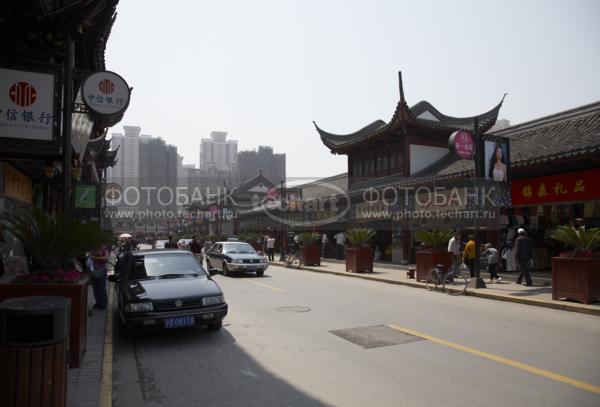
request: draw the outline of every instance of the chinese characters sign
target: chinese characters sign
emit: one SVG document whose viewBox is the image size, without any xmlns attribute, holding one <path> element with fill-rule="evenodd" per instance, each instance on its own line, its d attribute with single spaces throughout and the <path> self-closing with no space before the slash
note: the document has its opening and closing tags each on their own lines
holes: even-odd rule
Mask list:
<svg viewBox="0 0 600 407">
<path fill-rule="evenodd" d="M 560 202 L 589 200 L 594 199 L 600 199 L 600 183 L 597 181 L 600 177 L 600 169 L 568 173 L 552 176 L 534 178 L 514 181 L 512 183 L 512 201 L 513 205 L 521 205 Z"/>
<path fill-rule="evenodd" d="M 449 146 L 456 154 L 459 158 L 464 159 L 468 159 L 474 154 L 475 150 L 475 145 L 472 136 L 469 132 L 463 131 L 455 131 L 450 137 L 449 142 Z"/>
<path fill-rule="evenodd" d="M 82 90 L 84 102 L 91 110 L 99 114 L 106 115 L 110 115 L 122 113 L 128 107 L 130 95 L 130 91 L 128 85 L 123 78 L 115 73 L 108 71 L 100 71 L 92 74 L 86 78 L 82 86 Z"/>
<path fill-rule="evenodd" d="M 11 138 L 49 141 L 53 139 L 54 123 L 54 89 L 55 79 L 53 74 L 0 68 L 0 137 Z"/>
<path fill-rule="evenodd" d="M 32 180 L 5 162 L 4 167 L 4 174 L 5 194 L 11 197 L 32 204 Z"/>
</svg>

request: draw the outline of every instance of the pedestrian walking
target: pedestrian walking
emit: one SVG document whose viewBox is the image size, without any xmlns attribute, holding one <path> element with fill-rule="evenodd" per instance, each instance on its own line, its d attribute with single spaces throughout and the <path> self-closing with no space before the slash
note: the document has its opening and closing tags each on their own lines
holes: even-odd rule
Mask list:
<svg viewBox="0 0 600 407">
<path fill-rule="evenodd" d="M 90 272 L 91 281 L 93 289 L 93 293 L 95 301 L 93 308 L 102 310 L 106 309 L 108 302 L 106 285 L 107 279 L 107 269 L 106 267 L 109 259 L 110 253 L 104 245 L 98 249 L 90 252 L 90 259 L 92 262 L 93 272 Z"/>
<path fill-rule="evenodd" d="M 492 283 L 494 278 L 498 284 L 502 281 L 502 278 L 498 275 L 496 270 L 498 261 L 498 253 L 497 249 L 493 247 L 492 243 L 486 243 L 485 250 L 481 255 L 487 255 L 488 270 L 490 277 L 487 283 Z"/>
<path fill-rule="evenodd" d="M 327 250 L 329 242 L 329 239 L 326 233 L 323 233 L 322 237 L 321 248 L 321 253 L 322 253 L 321 257 L 324 258 L 325 258 L 327 254 Z"/>
<path fill-rule="evenodd" d="M 463 261 L 467 266 L 469 270 L 470 276 L 472 279 L 475 274 L 475 237 L 472 233 L 468 237 L 468 241 L 465 247 L 463 254 Z"/>
<path fill-rule="evenodd" d="M 274 257 L 275 243 L 276 241 L 274 237 L 270 236 L 268 236 L 266 244 L 267 249 L 268 259 L 270 262 L 274 262 Z"/>
<path fill-rule="evenodd" d="M 519 269 L 519 274 L 516 281 L 517 284 L 521 284 L 523 278 L 525 279 L 527 287 L 533 285 L 529 270 L 533 268 L 533 250 L 531 240 L 527 235 L 525 229 L 519 228 L 517 233 L 518 237 L 515 243 L 515 257 L 517 261 Z"/>
<path fill-rule="evenodd" d="M 461 260 L 460 245 L 461 247 L 460 238 L 460 233 L 457 231 L 455 231 L 452 237 L 449 241 L 447 251 L 452 253 L 452 269 L 454 273 L 458 272 L 460 266 Z"/>
<path fill-rule="evenodd" d="M 293 239 L 294 243 L 294 245 L 295 255 L 298 256 L 299 254 L 301 239 L 300 234 L 296 233 Z"/>
<path fill-rule="evenodd" d="M 177 244 L 174 240 L 172 235 L 170 235 L 168 236 L 168 240 L 165 244 L 164 247 L 165 249 L 169 248 L 172 249 L 176 249 L 178 248 Z"/>
<path fill-rule="evenodd" d="M 346 234 L 342 231 L 338 233 L 333 237 L 336 239 L 336 259 L 339 260 L 343 260 L 344 258 L 344 253 L 346 238 Z"/>
</svg>

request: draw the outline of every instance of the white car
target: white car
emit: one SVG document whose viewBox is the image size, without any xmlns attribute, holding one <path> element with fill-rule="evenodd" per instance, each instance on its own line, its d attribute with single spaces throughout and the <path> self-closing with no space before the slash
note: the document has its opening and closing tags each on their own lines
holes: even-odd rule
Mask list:
<svg viewBox="0 0 600 407">
<path fill-rule="evenodd" d="M 154 243 L 154 248 L 157 249 L 163 249 L 165 248 L 165 244 L 169 241 L 167 240 L 156 240 Z"/>
</svg>

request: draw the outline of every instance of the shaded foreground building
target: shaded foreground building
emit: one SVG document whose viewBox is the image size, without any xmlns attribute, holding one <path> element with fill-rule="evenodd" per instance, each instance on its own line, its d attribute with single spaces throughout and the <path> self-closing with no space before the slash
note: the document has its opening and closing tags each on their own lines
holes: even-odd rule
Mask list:
<svg viewBox="0 0 600 407">
<path fill-rule="evenodd" d="M 111 28 L 115 20 L 117 0 L 95 0 L 83 2 L 72 2 L 23 0 L 3 3 L 0 9 L 0 65 L 4 79 L 16 72 L 26 72 L 23 77 L 37 78 L 41 75 L 53 75 L 53 93 L 45 87 L 28 87 L 24 84 L 18 84 L 18 88 L 31 92 L 18 97 L 10 91 L 12 102 L 8 101 L 3 89 L 0 125 L 0 211 L 9 210 L 16 205 L 29 207 L 36 206 L 52 213 L 64 212 L 79 218 L 100 221 L 102 210 L 101 187 L 106 169 L 115 164 L 116 151 L 106 137 L 106 128 L 118 122 L 122 116 L 108 118 L 90 114 L 81 102 L 79 90 L 87 73 L 105 70 L 105 50 Z M 69 53 L 70 39 L 73 43 L 75 76 L 73 86 L 72 100 L 67 101 L 75 108 L 70 123 L 64 123 L 62 98 L 67 94 L 63 87 L 64 71 Z M 5 234 L 6 243 L 1 254 L 8 274 L 23 271 L 22 250 L 12 237 Z M 34 116 L 37 101 L 48 97 L 55 106 Z M 71 146 L 65 146 L 66 128 L 71 130 Z M 24 135 L 23 126 L 30 126 L 31 132 Z M 48 134 L 42 134 L 42 128 L 48 128 Z"/>
</svg>

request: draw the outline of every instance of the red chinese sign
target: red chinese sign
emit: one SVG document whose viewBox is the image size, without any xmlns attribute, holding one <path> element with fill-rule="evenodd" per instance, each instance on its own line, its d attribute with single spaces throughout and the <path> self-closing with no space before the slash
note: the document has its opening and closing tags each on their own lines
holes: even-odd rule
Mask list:
<svg viewBox="0 0 600 407">
<path fill-rule="evenodd" d="M 451 136 L 449 140 L 450 148 L 454 150 L 457 155 L 462 159 L 469 159 L 474 153 L 475 149 L 475 145 L 472 137 L 470 133 L 465 131 L 455 131 Z"/>
<path fill-rule="evenodd" d="M 600 179 L 600 169 L 568 173 L 552 176 L 532 178 L 528 179 L 516 180 L 512 182 L 512 205 L 518 205 L 539 204 L 548 203 L 600 199 L 600 184 L 597 179 Z"/>
</svg>

